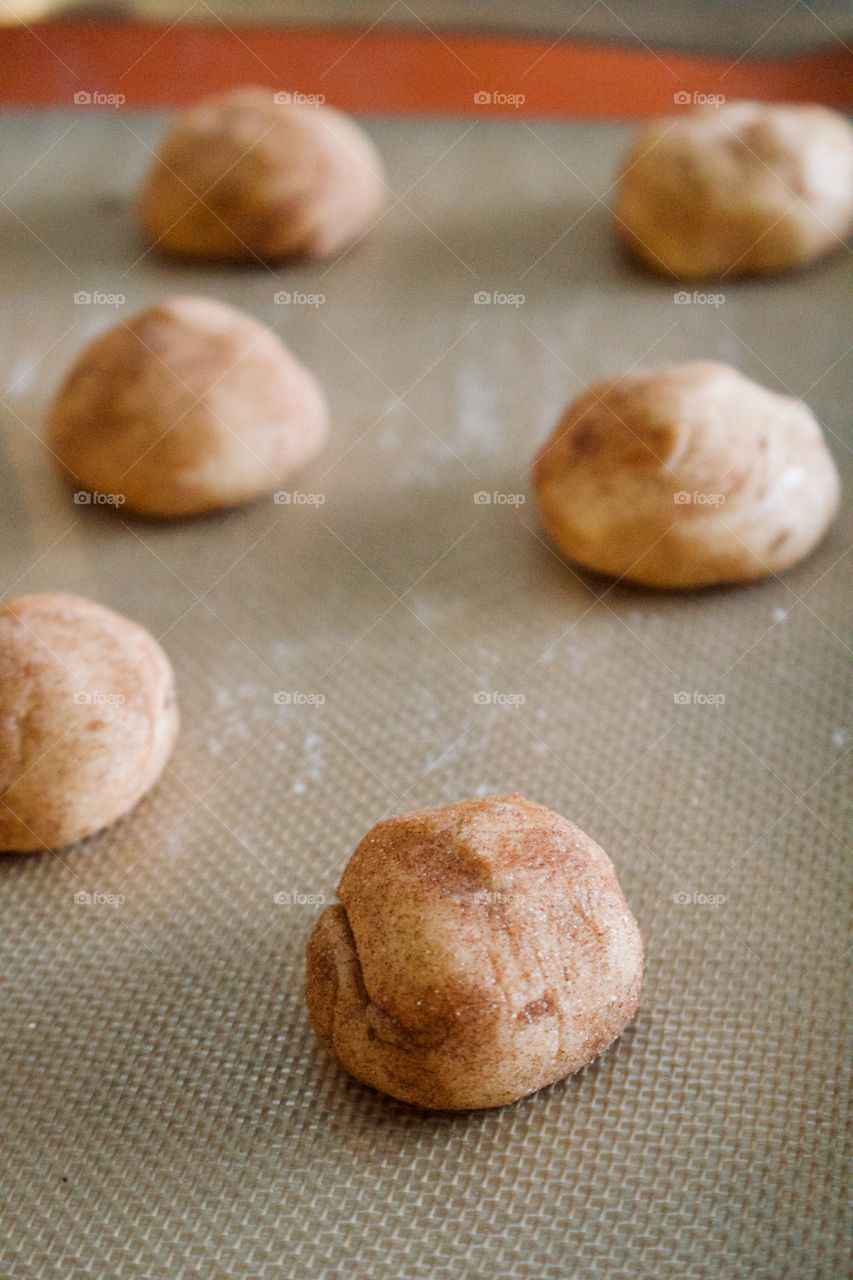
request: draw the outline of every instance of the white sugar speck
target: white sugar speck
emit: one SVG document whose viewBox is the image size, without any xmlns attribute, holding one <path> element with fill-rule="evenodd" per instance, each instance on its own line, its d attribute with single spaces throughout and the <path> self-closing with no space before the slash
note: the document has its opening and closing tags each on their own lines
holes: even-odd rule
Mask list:
<svg viewBox="0 0 853 1280">
<path fill-rule="evenodd" d="M 308 783 L 321 784 L 323 780 L 323 744 L 321 736 L 316 733 L 310 733 L 305 736 L 303 743 L 303 753 L 300 771 L 304 776 L 295 780 L 292 785 L 292 793 L 296 795 L 304 794 L 307 789 Z"/>
</svg>

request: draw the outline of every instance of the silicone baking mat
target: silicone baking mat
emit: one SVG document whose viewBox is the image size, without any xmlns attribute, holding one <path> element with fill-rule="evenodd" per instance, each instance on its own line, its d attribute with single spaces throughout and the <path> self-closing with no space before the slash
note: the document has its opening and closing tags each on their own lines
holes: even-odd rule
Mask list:
<svg viewBox="0 0 853 1280">
<path fill-rule="evenodd" d="M 669 595 L 609 584 L 565 567 L 540 537 L 527 480 L 530 459 L 565 404 L 597 377 L 632 366 L 710 355 L 811 403 L 849 476 L 848 252 L 790 278 L 681 290 L 626 263 L 609 234 L 607 208 L 626 126 L 489 119 L 369 121 L 396 194 L 370 236 L 336 263 L 287 269 L 198 269 L 158 261 L 137 239 L 129 205 L 164 117 L 97 109 L 6 116 L 2 123 L 2 594 L 58 589 L 84 593 L 142 622 L 160 638 L 176 669 L 184 732 L 162 783 L 115 828 L 61 853 L 3 858 L 5 1225 L 0 1274 L 19 1280 L 113 1276 L 128 1280 L 523 1277 L 539 1280 L 836 1280 L 847 1268 L 841 1209 L 845 1169 L 845 753 L 845 529 L 840 521 L 815 555 L 791 574 L 746 588 Z M 608 849 L 647 943 L 647 987 L 637 1022 L 601 1061 L 575 1078 L 501 1111 L 427 1116 L 358 1085 L 322 1054 L 310 1029 L 302 995 L 305 939 L 361 833 L 388 812 L 514 789 L 569 815 Z M 44 410 L 74 354 L 96 333 L 162 296 L 191 290 L 219 297 L 270 323 L 325 383 L 333 414 L 329 446 L 287 494 L 220 518 L 161 525 L 71 500 L 39 439 Z"/>
</svg>

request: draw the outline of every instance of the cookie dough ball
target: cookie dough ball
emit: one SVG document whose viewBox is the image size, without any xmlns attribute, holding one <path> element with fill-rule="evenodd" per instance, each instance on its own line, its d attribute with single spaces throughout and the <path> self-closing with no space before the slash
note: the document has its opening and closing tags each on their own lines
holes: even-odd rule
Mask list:
<svg viewBox="0 0 853 1280">
<path fill-rule="evenodd" d="M 624 900 L 612 864 L 602 849 L 574 824 L 541 806 L 516 795 L 472 800 L 439 808 L 418 810 L 380 822 L 364 838 L 349 861 L 338 887 L 340 903 L 326 907 L 313 932 L 307 951 L 307 1002 L 314 1028 L 324 1047 L 361 1081 L 399 1099 L 426 1108 L 467 1110 L 505 1105 L 580 1070 L 615 1040 L 635 1015 L 641 994 L 643 953 L 638 927 Z"/>
<path fill-rule="evenodd" d="M 26 851 L 63 846 L 102 829 L 130 810 L 157 781 L 172 751 L 179 726 L 170 661 L 151 635 L 137 624 L 86 599 L 61 592 L 17 597 L 0 606 L 0 850 Z"/>
<path fill-rule="evenodd" d="M 49 446 L 75 483 L 109 501 L 151 517 L 191 516 L 248 502 L 280 487 L 318 451 L 326 436 L 326 406 L 314 377 L 267 327 L 225 304 L 200 297 L 177 297 L 159 304 L 114 327 L 85 348 L 70 371 L 54 403 L 49 422 Z"/>
<path fill-rule="evenodd" d="M 756 579 L 785 570 L 809 554 L 822 537 L 838 508 L 839 478 L 815 417 L 803 402 L 770 392 L 725 364 L 698 360 L 601 381 L 570 406 L 536 460 L 533 477 L 540 516 L 553 542 L 569 558 L 589 569 L 654 587 L 686 588 Z"/>
<path fill-rule="evenodd" d="M 779 272 L 805 265 L 834 249 L 850 234 L 853 217 L 853 128 L 842 115 L 818 106 L 783 106 L 736 101 L 720 107 L 701 107 L 674 118 L 652 121 L 639 131 L 625 158 L 616 211 L 615 228 L 633 252 L 651 268 L 681 278 L 703 278 Z"/>
<path fill-rule="evenodd" d="M 274 260 L 299 255 L 322 257 L 334 254 L 365 232 L 384 204 L 383 164 L 369 138 L 352 119 L 330 108 L 283 101 L 290 97 L 265 88 L 244 88 L 207 98 L 180 115 L 163 142 L 137 202 L 139 218 L 147 238 L 163 252 L 203 259 Z"/>
</svg>

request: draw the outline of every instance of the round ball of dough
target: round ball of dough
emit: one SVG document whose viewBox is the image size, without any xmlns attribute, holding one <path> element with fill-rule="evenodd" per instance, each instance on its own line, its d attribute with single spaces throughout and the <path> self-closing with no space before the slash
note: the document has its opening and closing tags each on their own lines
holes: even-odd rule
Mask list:
<svg viewBox="0 0 853 1280">
<path fill-rule="evenodd" d="M 82 597 L 60 593 L 44 593 L 11 599 L 0 608 L 0 850 L 25 851 L 63 846 L 102 829 L 130 810 L 158 779 L 171 753 L 179 727 L 171 666 L 163 650 L 143 627 Z"/>
<path fill-rule="evenodd" d="M 838 474 L 815 417 L 803 402 L 770 392 L 726 364 L 698 360 L 601 381 L 570 406 L 536 460 L 533 477 L 540 516 L 552 540 L 567 557 L 592 570 L 654 587 L 688 588 L 760 578 L 787 569 L 807 555 L 821 539 L 836 511 L 839 495 Z"/>
<path fill-rule="evenodd" d="M 677 117 L 652 121 L 639 131 L 624 160 L 616 210 L 615 228 L 638 257 L 654 269 L 683 279 L 780 272 L 809 263 L 835 248 L 850 234 L 853 217 L 853 128 L 842 115 L 818 106 L 781 106 L 750 102 L 734 102 L 725 106 L 697 108 Z"/>
<path fill-rule="evenodd" d="M 600 1055 L 636 1014 L 642 986 L 643 951 L 638 927 L 624 900 L 613 867 L 603 850 L 575 825 L 546 808 L 514 795 L 471 800 L 439 808 L 418 810 L 380 822 L 364 838 L 349 861 L 337 889 L 340 903 L 326 907 L 310 938 L 307 955 L 307 1003 L 315 1030 L 324 1047 L 357 1079 L 399 1099 L 425 1108 L 465 1110 L 505 1105 L 575 1072 Z"/>
<path fill-rule="evenodd" d="M 152 518 L 189 516 L 242 504 L 280 487 L 318 451 L 326 436 L 326 405 L 313 375 L 293 356 L 274 333 L 254 319 L 222 303 L 199 297 L 177 297 L 155 306 L 112 328 L 83 350 L 67 376 L 51 409 L 48 444 L 75 483 Z"/>
<path fill-rule="evenodd" d="M 335 254 L 366 230 L 384 204 L 383 165 L 371 141 L 352 119 L 330 108 L 283 101 L 287 96 L 263 88 L 244 88 L 205 99 L 180 115 L 165 138 L 139 195 L 138 212 L 146 237 L 162 251 L 189 257 L 243 260 L 276 260 L 298 255 L 321 257 Z"/>
</svg>

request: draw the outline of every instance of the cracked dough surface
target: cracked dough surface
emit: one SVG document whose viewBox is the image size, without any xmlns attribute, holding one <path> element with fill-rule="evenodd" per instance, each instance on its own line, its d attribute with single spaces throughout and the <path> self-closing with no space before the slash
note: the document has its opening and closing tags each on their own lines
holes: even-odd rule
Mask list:
<svg viewBox="0 0 853 1280">
<path fill-rule="evenodd" d="M 687 588 L 755 579 L 786 570 L 811 552 L 822 538 L 835 513 L 839 498 L 839 477 L 817 421 L 804 402 L 770 392 L 724 363 L 696 360 L 598 382 L 568 408 L 534 463 L 533 477 L 539 514 L 547 532 L 562 553 L 588 569 L 654 587 Z"/>
<path fill-rule="evenodd" d="M 623 161 L 614 226 L 636 257 L 655 270 L 681 278 L 712 279 L 725 276 L 772 273 L 803 266 L 838 247 L 851 232 L 853 221 L 853 128 L 843 115 L 819 106 L 792 106 L 734 101 L 718 107 L 700 107 L 672 117 L 651 121 L 639 130 Z"/>
<path fill-rule="evenodd" d="M 171 664 L 153 637 L 139 625 L 82 597 L 59 592 L 17 597 L 0 606 L 0 849 L 22 851 L 59 847 L 100 830 L 130 810 L 158 779 L 171 753 L 179 727 Z"/>
<path fill-rule="evenodd" d="M 515 795 L 470 800 L 440 808 L 418 810 L 382 821 L 364 837 L 346 867 L 338 888 L 339 903 L 326 907 L 312 934 L 307 953 L 307 1003 L 321 1044 L 358 1079 L 401 1100 L 434 1109 L 469 1109 L 502 1106 L 571 1074 L 596 1058 L 622 1031 L 637 1011 L 642 983 L 643 950 L 639 930 L 621 892 L 613 866 L 603 850 L 574 824 L 548 809 Z"/>
</svg>

